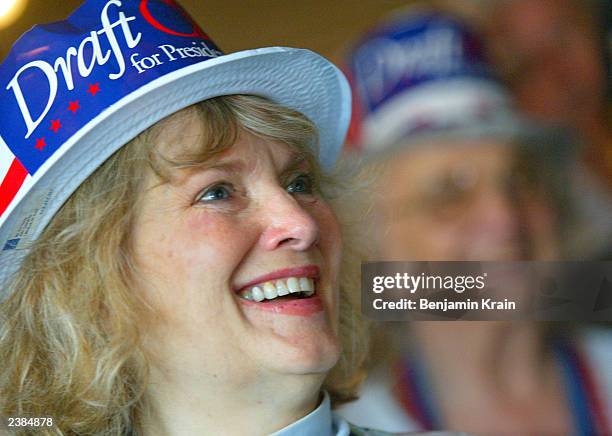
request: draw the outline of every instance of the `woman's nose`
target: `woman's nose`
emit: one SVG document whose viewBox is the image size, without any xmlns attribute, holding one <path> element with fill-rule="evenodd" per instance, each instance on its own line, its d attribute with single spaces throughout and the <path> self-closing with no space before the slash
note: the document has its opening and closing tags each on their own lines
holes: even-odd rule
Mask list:
<svg viewBox="0 0 612 436">
<path fill-rule="evenodd" d="M 509 193 L 502 189 L 492 187 L 482 192 L 475 203 L 472 211 L 475 217 L 474 221 L 477 225 L 479 233 L 482 233 L 502 239 L 515 238 L 519 228 L 518 215 L 518 207 L 516 199 Z"/>
<path fill-rule="evenodd" d="M 263 231 L 261 235 L 260 242 L 266 250 L 272 250 L 283 247 L 298 251 L 303 251 L 307 250 L 318 243 L 319 239 L 319 227 L 318 223 L 308 210 L 290 194 L 284 191 L 270 198 L 260 209 L 261 213 L 260 218 L 263 222 Z"/>
</svg>

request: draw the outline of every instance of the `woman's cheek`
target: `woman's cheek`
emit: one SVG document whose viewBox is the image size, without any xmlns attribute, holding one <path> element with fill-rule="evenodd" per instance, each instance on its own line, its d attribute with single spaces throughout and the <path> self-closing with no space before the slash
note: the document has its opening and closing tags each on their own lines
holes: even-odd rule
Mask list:
<svg viewBox="0 0 612 436">
<path fill-rule="evenodd" d="M 329 266 L 330 274 L 334 285 L 338 284 L 342 252 L 342 238 L 340 225 L 337 217 L 330 205 L 325 202 L 320 202 L 317 212 L 317 220 L 319 224 L 321 249 L 326 262 Z"/>
<path fill-rule="evenodd" d="M 236 223 L 225 213 L 213 211 L 209 211 L 203 208 L 193 208 L 192 212 L 187 219 L 187 226 L 188 232 L 185 236 L 194 238 L 198 236 L 203 236 L 208 239 L 213 239 L 217 237 L 223 238 L 231 234 L 231 229 Z"/>
<path fill-rule="evenodd" d="M 342 237 L 340 224 L 338 219 L 335 213 L 329 204 L 324 203 L 325 207 L 323 208 L 322 225 L 321 231 L 323 236 L 325 232 L 329 235 L 330 245 L 332 249 L 338 252 L 338 256 L 339 258 L 342 244 Z"/>
<path fill-rule="evenodd" d="M 242 217 L 230 216 L 224 213 L 198 211 L 187 219 L 186 231 L 182 236 L 184 243 L 190 246 L 190 251 L 194 259 L 199 261 L 201 265 L 214 265 L 214 271 L 226 270 L 232 272 L 249 250 L 254 240 L 253 231 L 255 227 Z"/>
</svg>

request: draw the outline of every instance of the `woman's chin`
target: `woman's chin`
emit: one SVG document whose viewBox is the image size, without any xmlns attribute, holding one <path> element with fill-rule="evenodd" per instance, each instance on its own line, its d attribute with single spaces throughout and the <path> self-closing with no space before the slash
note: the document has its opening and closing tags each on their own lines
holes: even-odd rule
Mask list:
<svg viewBox="0 0 612 436">
<path fill-rule="evenodd" d="M 306 345 L 298 348 L 290 346 L 279 348 L 278 352 L 274 355 L 260 356 L 259 361 L 267 368 L 274 373 L 288 375 L 320 375 L 322 381 L 329 371 L 334 367 L 338 360 L 340 353 L 339 348 L 335 344 L 324 348 L 320 345 L 310 346 Z"/>
<path fill-rule="evenodd" d="M 338 360 L 340 355 L 340 345 L 338 339 L 332 336 L 324 336 L 320 335 L 317 337 L 301 338 L 297 341 L 291 343 L 287 343 L 283 348 L 282 355 L 278 361 L 277 369 L 282 370 L 288 373 L 301 374 L 320 374 L 324 376 L 334 367 Z"/>
<path fill-rule="evenodd" d="M 325 310 L 317 311 L 304 316 L 276 313 L 249 305 L 243 309 L 254 338 L 252 342 L 253 352 L 264 366 L 274 371 L 296 374 L 307 374 L 326 373 L 337 363 L 341 349 L 340 343 L 328 315 Z"/>
</svg>

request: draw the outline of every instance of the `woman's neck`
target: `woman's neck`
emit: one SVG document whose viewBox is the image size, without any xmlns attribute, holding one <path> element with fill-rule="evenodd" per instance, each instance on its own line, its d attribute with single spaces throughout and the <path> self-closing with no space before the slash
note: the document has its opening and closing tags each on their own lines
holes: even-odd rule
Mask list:
<svg viewBox="0 0 612 436">
<path fill-rule="evenodd" d="M 144 417 L 144 435 L 149 436 L 166 436 L 200 434 L 222 434 L 226 435 L 267 434 L 280 430 L 314 410 L 318 404 L 322 379 L 320 375 L 279 376 L 264 382 L 264 376 L 255 383 L 223 381 L 209 378 L 162 376 L 154 371 L 147 396 L 151 407 Z"/>
</svg>

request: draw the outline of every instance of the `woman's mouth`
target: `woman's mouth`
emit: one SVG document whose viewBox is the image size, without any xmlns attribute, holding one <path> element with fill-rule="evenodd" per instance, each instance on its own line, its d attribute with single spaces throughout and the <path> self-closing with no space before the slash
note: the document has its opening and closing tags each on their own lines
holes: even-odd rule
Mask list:
<svg viewBox="0 0 612 436">
<path fill-rule="evenodd" d="M 307 316 L 324 311 L 323 303 L 319 295 L 319 267 L 312 265 L 299 267 L 282 269 L 259 277 L 240 287 L 236 293 L 241 304 L 245 306 L 281 314 Z"/>
<path fill-rule="evenodd" d="M 314 279 L 307 277 L 289 277 L 272 281 L 267 281 L 243 290 L 239 294 L 240 298 L 250 301 L 260 302 L 266 300 L 292 299 L 295 298 L 308 298 L 315 294 L 315 283 Z"/>
</svg>

